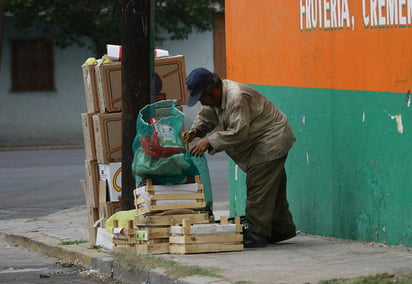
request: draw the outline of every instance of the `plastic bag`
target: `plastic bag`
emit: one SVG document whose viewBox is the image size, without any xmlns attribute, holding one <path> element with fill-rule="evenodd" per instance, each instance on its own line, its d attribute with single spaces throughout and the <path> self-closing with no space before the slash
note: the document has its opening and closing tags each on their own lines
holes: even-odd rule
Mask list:
<svg viewBox="0 0 412 284">
<path fill-rule="evenodd" d="M 134 155 L 132 165 L 132 172 L 137 183 L 142 179 L 151 178 L 154 184 L 180 184 L 185 183 L 199 173 L 190 156 L 184 147 L 184 142 L 181 135 L 181 131 L 184 121 L 184 115 L 176 106 L 176 101 L 170 100 L 164 100 L 146 106 L 140 110 L 137 120 L 137 133 L 133 145 L 133 149 Z"/>
<path fill-rule="evenodd" d="M 213 197 L 211 184 L 209 170 L 208 163 L 206 158 L 206 154 L 201 156 L 192 156 L 192 160 L 200 173 L 200 181 L 204 188 L 204 191 L 206 206 L 212 213 L 213 211 Z"/>
<path fill-rule="evenodd" d="M 128 227 L 128 223 L 129 219 L 134 221 L 136 215 L 136 211 L 134 208 L 133 210 L 123 211 L 119 211 L 115 213 L 107 219 L 105 223 L 105 227 L 108 233 L 113 234 L 114 222 L 114 220 L 118 220 L 118 226 L 121 228 L 126 228 Z"/>
</svg>

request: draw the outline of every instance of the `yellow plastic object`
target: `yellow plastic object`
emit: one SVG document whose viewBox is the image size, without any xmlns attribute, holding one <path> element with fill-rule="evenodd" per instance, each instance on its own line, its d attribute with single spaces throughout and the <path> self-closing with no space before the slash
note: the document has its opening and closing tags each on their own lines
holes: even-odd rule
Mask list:
<svg viewBox="0 0 412 284">
<path fill-rule="evenodd" d="M 121 228 L 127 228 L 129 219 L 134 221 L 136 215 L 136 211 L 137 210 L 133 209 L 132 210 L 124 211 L 119 211 L 114 214 L 110 217 L 109 217 L 105 223 L 106 230 L 111 234 L 112 234 L 114 226 L 114 220 L 118 220 L 118 226 Z"/>
<path fill-rule="evenodd" d="M 101 59 L 102 59 L 102 63 L 105 64 L 111 63 L 113 62 L 111 58 L 107 56 L 109 55 L 106 54 L 104 55 L 103 55 Z"/>
<path fill-rule="evenodd" d="M 93 65 L 97 64 L 97 62 L 96 58 L 92 57 L 90 57 L 83 63 L 86 65 Z"/>
</svg>

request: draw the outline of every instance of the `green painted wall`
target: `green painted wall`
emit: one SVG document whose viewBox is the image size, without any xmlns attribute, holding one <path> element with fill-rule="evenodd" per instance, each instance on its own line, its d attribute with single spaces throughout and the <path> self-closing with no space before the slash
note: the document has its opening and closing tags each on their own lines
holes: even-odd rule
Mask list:
<svg viewBox="0 0 412 284">
<path fill-rule="evenodd" d="M 372 92 L 264 86 L 251 85 L 269 97 L 288 117 L 298 140 L 291 150 L 286 164 L 288 176 L 288 198 L 298 229 L 306 233 L 365 241 L 381 242 L 391 245 L 401 244 L 412 247 L 412 109 L 408 106 L 406 94 L 382 92 Z M 230 161 L 230 183 L 231 215 L 244 215 L 245 197 L 245 174 Z M 396 122 L 395 115 L 402 115 L 402 124 Z M 402 135 L 398 130 L 398 125 L 404 126 Z"/>
</svg>

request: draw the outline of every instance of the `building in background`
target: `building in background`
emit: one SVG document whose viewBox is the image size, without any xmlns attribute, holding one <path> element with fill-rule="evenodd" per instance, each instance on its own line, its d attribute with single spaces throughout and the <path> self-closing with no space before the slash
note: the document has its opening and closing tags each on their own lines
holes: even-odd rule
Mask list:
<svg viewBox="0 0 412 284">
<path fill-rule="evenodd" d="M 6 16 L 0 71 L 0 96 L 2 104 L 0 104 L 0 147 L 37 146 L 76 146 L 84 144 L 80 114 L 86 111 L 83 80 L 81 66 L 88 57 L 100 57 L 104 54 L 98 55 L 92 54 L 90 50 L 74 46 L 64 49 L 60 49 L 56 47 L 42 35 L 34 31 L 21 33 L 14 27 L 12 17 Z M 186 41 L 167 41 L 156 47 L 168 50 L 171 55 L 181 54 L 185 56 L 186 68 L 189 72 L 194 68 L 201 66 L 214 70 L 215 66 L 223 76 L 225 71 L 224 62 L 225 55 L 224 44 L 224 18 L 223 14 L 217 17 L 217 32 L 192 33 Z M 185 125 L 189 127 L 199 107 L 183 109 L 186 114 Z"/>
<path fill-rule="evenodd" d="M 412 246 L 412 181 L 410 177 L 412 154 L 411 148 L 412 134 L 412 114 L 410 90 L 412 86 L 412 54 L 409 48 L 412 44 L 412 2 L 390 1 L 364 1 L 350 0 L 334 1 L 226 0 L 227 78 L 252 85 L 266 95 L 288 116 L 298 140 L 289 154 L 287 165 L 290 206 L 299 230 L 308 233 L 365 241 L 380 242 L 392 245 L 400 244 Z M 244 180 L 240 170 L 231 164 L 231 200 L 245 200 L 236 197 L 236 193 L 244 196 Z M 233 201 L 232 214 L 244 214 L 244 205 Z"/>
</svg>

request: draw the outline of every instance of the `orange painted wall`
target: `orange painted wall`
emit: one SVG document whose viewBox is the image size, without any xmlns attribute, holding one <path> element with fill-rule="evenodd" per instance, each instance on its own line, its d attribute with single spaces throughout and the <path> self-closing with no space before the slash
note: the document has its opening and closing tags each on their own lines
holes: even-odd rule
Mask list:
<svg viewBox="0 0 412 284">
<path fill-rule="evenodd" d="M 412 0 L 393 0 L 396 6 L 386 6 L 387 1 L 375 0 L 250 0 L 226 0 L 227 77 L 244 83 L 262 85 L 370 91 L 406 92 L 410 88 L 412 80 Z M 316 28 L 306 26 L 306 17 L 317 15 L 313 11 L 322 12 L 322 16 L 317 18 Z M 327 20 L 339 24 L 334 27 L 326 27 L 325 15 Z M 348 22 L 339 21 L 339 17 L 346 11 Z M 316 4 L 319 9 L 305 9 L 308 3 Z M 329 6 L 325 14 L 324 5 Z M 322 17 L 322 26 L 318 25 Z M 368 21 L 365 26 L 364 17 Z M 337 22 L 333 21 L 335 15 Z"/>
</svg>

